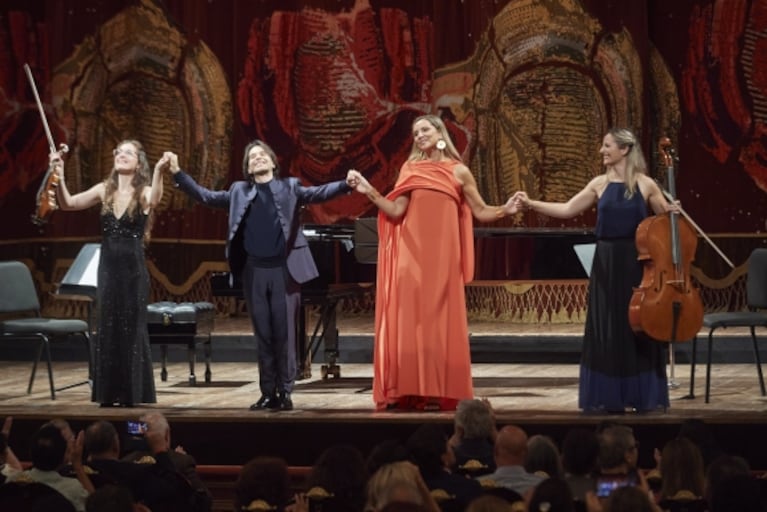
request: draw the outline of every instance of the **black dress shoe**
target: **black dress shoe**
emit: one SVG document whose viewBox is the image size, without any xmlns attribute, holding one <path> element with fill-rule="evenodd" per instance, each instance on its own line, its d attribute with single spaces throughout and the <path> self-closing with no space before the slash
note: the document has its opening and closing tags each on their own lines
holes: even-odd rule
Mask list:
<svg viewBox="0 0 767 512">
<path fill-rule="evenodd" d="M 290 393 L 285 393 L 280 395 L 279 400 L 279 407 L 278 405 L 277 410 L 288 411 L 293 409 L 293 405 Z"/>
<path fill-rule="evenodd" d="M 270 409 L 276 409 L 280 407 L 280 403 L 275 395 L 262 395 L 257 402 L 251 405 L 249 409 L 255 411 L 255 410 Z"/>
</svg>

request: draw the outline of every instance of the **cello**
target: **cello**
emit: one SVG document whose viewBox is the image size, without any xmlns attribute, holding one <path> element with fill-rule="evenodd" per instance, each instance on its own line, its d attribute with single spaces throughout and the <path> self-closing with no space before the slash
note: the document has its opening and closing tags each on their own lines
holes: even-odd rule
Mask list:
<svg viewBox="0 0 767 512">
<path fill-rule="evenodd" d="M 641 222 L 636 231 L 636 244 L 639 260 L 644 264 L 643 277 L 639 286 L 635 288 L 629 306 L 629 323 L 636 333 L 642 332 L 654 340 L 671 343 L 692 340 L 702 327 L 704 311 L 698 290 L 691 281 L 690 266 L 696 251 L 697 239 L 694 227 L 686 215 L 682 219 L 677 211 L 651 216 Z M 659 150 L 667 170 L 669 200 L 676 201 L 673 161 L 670 152 L 671 141 L 664 137 L 659 141 Z"/>
<path fill-rule="evenodd" d="M 59 184 L 60 178 L 58 174 L 53 166 L 49 166 L 36 195 L 36 207 L 35 211 L 32 215 L 31 221 L 38 226 L 44 225 L 48 220 L 51 214 L 59 207 L 56 198 L 56 190 Z M 24 69 L 30 83 L 41 117 L 45 133 L 48 141 L 50 154 L 57 152 L 53 139 L 37 89 L 31 70 L 28 64 L 24 64 Z M 58 151 L 60 155 L 66 153 L 69 149 L 67 145 L 62 143 Z"/>
</svg>

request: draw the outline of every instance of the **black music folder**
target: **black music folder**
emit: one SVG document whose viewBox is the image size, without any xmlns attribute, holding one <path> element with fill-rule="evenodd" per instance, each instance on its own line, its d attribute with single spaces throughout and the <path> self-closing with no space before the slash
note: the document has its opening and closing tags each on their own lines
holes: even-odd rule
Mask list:
<svg viewBox="0 0 767 512">
<path fill-rule="evenodd" d="M 354 229 L 354 243 L 355 257 L 359 263 L 370 264 L 377 264 L 378 239 L 377 224 L 377 217 L 367 217 L 365 218 L 359 218 L 355 220 Z"/>
<path fill-rule="evenodd" d="M 66 273 L 58 288 L 57 294 L 62 295 L 84 296 L 95 300 L 97 289 L 98 268 L 100 253 L 100 243 L 90 243 L 84 245 L 81 249 L 73 263 Z"/>
</svg>

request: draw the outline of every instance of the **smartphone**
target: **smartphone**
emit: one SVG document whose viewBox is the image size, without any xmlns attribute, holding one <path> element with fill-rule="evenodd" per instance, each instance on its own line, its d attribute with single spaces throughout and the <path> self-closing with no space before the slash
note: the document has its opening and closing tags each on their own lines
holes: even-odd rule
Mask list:
<svg viewBox="0 0 767 512">
<path fill-rule="evenodd" d="M 143 436 L 147 429 L 147 423 L 140 421 L 133 421 L 129 420 L 127 423 L 127 434 L 134 436 Z"/>
<path fill-rule="evenodd" d="M 599 475 L 596 480 L 596 495 L 601 498 L 606 498 L 616 489 L 620 487 L 636 485 L 637 481 L 635 475 L 618 474 L 616 475 Z"/>
</svg>

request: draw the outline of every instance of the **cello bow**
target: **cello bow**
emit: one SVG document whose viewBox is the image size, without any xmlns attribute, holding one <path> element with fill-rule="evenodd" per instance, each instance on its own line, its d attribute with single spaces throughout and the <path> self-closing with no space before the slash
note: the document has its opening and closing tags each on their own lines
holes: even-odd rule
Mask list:
<svg viewBox="0 0 767 512">
<path fill-rule="evenodd" d="M 731 261 L 721 250 L 694 221 L 684 209 L 677 205 L 679 208 L 679 213 L 683 215 L 689 222 L 692 226 L 704 239 L 722 258 L 733 270 L 735 267 Z M 669 202 L 676 203 L 672 195 L 662 188 L 661 189 L 664 195 Z"/>
<path fill-rule="evenodd" d="M 49 167 L 38 191 L 36 198 L 36 208 L 35 212 L 32 216 L 32 222 L 37 225 L 40 226 L 46 222 L 49 215 L 58 208 L 55 190 L 59 183 L 59 177 L 56 173 L 54 168 L 50 166 Z M 25 63 L 24 69 L 30 84 L 40 115 L 43 126 L 48 142 L 50 154 L 56 153 L 57 151 L 61 154 L 66 153 L 70 150 L 67 145 L 62 143 L 59 150 L 56 149 L 39 94 L 29 65 Z"/>
</svg>

